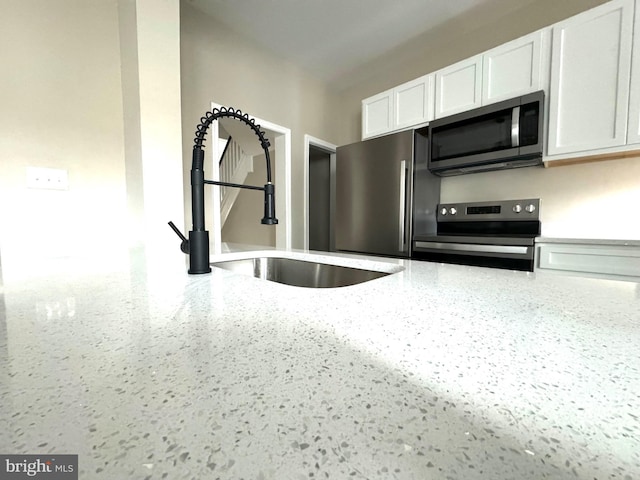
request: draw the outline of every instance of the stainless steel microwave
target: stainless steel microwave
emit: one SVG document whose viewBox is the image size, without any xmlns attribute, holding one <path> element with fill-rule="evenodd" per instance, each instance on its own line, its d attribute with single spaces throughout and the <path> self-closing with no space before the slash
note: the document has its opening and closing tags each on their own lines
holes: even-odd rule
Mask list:
<svg viewBox="0 0 640 480">
<path fill-rule="evenodd" d="M 540 91 L 526 95 L 432 121 L 428 127 L 429 146 L 428 151 L 428 168 L 433 174 L 447 176 L 494 170 L 542 165 L 544 102 L 544 92 Z"/>
</svg>

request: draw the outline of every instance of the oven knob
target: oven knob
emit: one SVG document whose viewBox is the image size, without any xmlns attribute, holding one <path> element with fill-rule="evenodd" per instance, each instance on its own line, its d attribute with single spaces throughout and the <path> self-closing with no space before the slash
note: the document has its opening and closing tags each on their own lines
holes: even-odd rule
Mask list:
<svg viewBox="0 0 640 480">
<path fill-rule="evenodd" d="M 456 215 L 457 211 L 457 209 L 453 207 L 451 207 L 449 211 L 451 215 Z"/>
<path fill-rule="evenodd" d="M 530 204 L 526 206 L 525 209 L 528 213 L 533 213 L 536 209 L 535 205 L 531 204 Z"/>
<path fill-rule="evenodd" d="M 517 205 L 513 206 L 513 211 L 516 213 L 520 213 L 522 210 L 522 208 L 520 204 L 515 204 Z"/>
<path fill-rule="evenodd" d="M 448 212 L 446 208 L 444 206 L 441 210 L 441 215 L 447 215 Z"/>
</svg>

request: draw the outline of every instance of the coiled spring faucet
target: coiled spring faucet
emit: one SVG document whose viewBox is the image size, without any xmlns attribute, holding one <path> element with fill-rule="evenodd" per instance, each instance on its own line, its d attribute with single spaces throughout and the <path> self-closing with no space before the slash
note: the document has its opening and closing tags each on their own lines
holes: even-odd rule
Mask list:
<svg viewBox="0 0 640 480">
<path fill-rule="evenodd" d="M 192 157 L 191 180 L 192 220 L 192 229 L 188 234 L 188 240 L 173 223 L 169 222 L 170 226 L 181 239 L 181 251 L 189 255 L 189 274 L 202 274 L 211 272 L 209 260 L 209 233 L 205 228 L 205 214 L 204 185 L 208 184 L 265 191 L 264 206 L 264 216 L 261 221 L 262 224 L 275 225 L 278 221 L 275 216 L 275 187 L 272 182 L 271 173 L 271 166 L 269 150 L 270 144 L 264 133 L 256 123 L 254 119 L 250 119 L 248 114 L 232 108 L 220 107 L 208 112 L 200 119 L 200 123 L 196 128 Z M 207 130 L 213 121 L 226 117 L 236 119 L 248 125 L 258 137 L 266 157 L 267 182 L 263 187 L 208 180 L 204 178 L 204 148 L 203 144 Z"/>
</svg>

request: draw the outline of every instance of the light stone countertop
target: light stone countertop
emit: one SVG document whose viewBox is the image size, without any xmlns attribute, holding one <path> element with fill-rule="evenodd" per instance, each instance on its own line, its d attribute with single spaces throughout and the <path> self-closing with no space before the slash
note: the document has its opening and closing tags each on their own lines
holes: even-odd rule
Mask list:
<svg viewBox="0 0 640 480">
<path fill-rule="evenodd" d="M 627 282 L 345 255 L 324 255 L 322 259 L 344 264 L 398 272 L 363 284 L 331 289 L 291 287 L 214 268 L 212 274 L 189 276 L 182 255 L 172 251 L 159 258 L 138 252 L 88 259 L 57 259 L 28 270 L 4 266 L 0 311 L 0 453 L 33 454 L 79 454 L 80 479 L 418 479 L 640 479 L 640 284 Z M 317 258 L 306 252 L 278 252 L 294 258 Z M 222 255 L 219 260 L 247 255 L 241 252 Z"/>
</svg>

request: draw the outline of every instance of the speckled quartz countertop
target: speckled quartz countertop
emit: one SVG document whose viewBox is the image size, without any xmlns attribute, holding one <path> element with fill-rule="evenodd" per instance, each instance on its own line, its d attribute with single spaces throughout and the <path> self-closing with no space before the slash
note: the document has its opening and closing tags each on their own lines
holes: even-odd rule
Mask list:
<svg viewBox="0 0 640 480">
<path fill-rule="evenodd" d="M 322 257 L 339 263 L 400 272 L 362 284 L 332 289 L 292 287 L 216 269 L 209 275 L 188 276 L 182 256 L 169 252 L 162 261 L 134 253 L 96 261 L 66 259 L 44 262 L 29 272 L 4 268 L 0 311 L 0 453 L 79 454 L 80 479 L 460 479 L 640 479 L 640 284 L 430 263 L 345 256 Z M 282 252 L 284 256 L 307 258 L 308 252 Z"/>
</svg>

